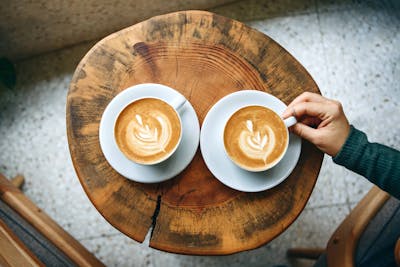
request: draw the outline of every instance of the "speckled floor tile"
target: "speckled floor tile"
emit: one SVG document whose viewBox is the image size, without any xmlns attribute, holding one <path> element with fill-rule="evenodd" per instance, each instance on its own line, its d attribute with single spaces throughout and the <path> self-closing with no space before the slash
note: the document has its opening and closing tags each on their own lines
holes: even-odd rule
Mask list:
<svg viewBox="0 0 400 267">
<path fill-rule="evenodd" d="M 400 45 L 400 20 L 384 9 L 378 11 L 368 6 L 363 6 L 354 9 L 350 9 L 338 12 L 326 13 L 320 18 L 325 54 L 328 64 L 328 86 L 325 91 L 325 95 L 337 99 L 342 102 L 349 121 L 367 134 L 371 142 L 376 142 L 400 149 L 400 117 L 398 116 L 400 96 L 400 64 L 398 63 L 400 56 L 398 49 Z M 371 188 L 371 184 L 364 178 L 355 174 L 345 176 L 346 187 L 349 201 L 358 201 Z"/>
<path fill-rule="evenodd" d="M 111 235 L 100 237 L 81 239 L 79 240 L 88 250 L 93 252 L 99 260 L 103 262 L 105 265 L 110 267 L 115 266 L 123 266 L 146 267 L 155 267 L 153 260 L 157 252 L 154 250 L 127 237 L 121 234 Z M 164 264 L 161 266 L 170 266 Z"/>
<path fill-rule="evenodd" d="M 400 77 L 400 65 L 398 61 L 400 54 L 398 50 L 400 43 L 400 20 L 393 24 L 393 18 L 383 11 L 379 13 L 366 7 L 338 12 L 328 13 L 320 17 L 321 29 L 323 36 L 324 49 L 328 64 L 328 79 L 330 87 L 326 92 L 328 96 L 336 98 L 342 102 L 350 121 L 368 133 L 370 139 L 400 148 L 400 142 L 398 135 L 400 131 L 400 117 L 396 114 L 399 108 L 400 88 L 398 77 Z M 378 126 L 371 122 L 380 122 Z"/>
<path fill-rule="evenodd" d="M 329 156 L 325 156 L 317 182 L 309 200 L 306 207 L 321 207 L 329 205 L 339 204 L 343 204 L 347 203 L 346 177 L 353 174 L 346 170 L 342 167 L 335 164 Z"/>
<path fill-rule="evenodd" d="M 373 184 L 366 179 L 360 175 L 354 174 L 345 177 L 345 182 L 347 187 L 346 187 L 348 195 L 348 199 L 347 197 L 348 202 L 359 202 L 368 192 L 373 186 Z"/>
</svg>

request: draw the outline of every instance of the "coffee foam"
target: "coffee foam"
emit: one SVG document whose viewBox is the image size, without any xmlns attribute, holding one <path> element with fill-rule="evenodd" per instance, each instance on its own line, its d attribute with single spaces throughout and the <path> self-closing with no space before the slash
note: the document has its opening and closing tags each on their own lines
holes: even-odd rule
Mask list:
<svg viewBox="0 0 400 267">
<path fill-rule="evenodd" d="M 239 136 L 239 147 L 242 153 L 248 157 L 252 159 L 261 160 L 265 163 L 267 163 L 267 158 L 271 153 L 275 145 L 275 135 L 271 128 L 267 125 L 263 125 L 262 130 L 260 126 L 257 131 L 254 131 L 254 126 L 252 120 L 246 120 L 246 129 L 242 130 Z"/>
<path fill-rule="evenodd" d="M 258 170 L 267 168 L 275 164 L 281 157 L 286 148 L 288 140 L 286 127 L 281 119 L 276 113 L 269 109 L 261 106 L 248 106 L 239 110 L 232 115 L 225 126 L 224 135 L 224 143 L 227 154 L 235 163 L 244 168 L 250 170 Z"/>
<path fill-rule="evenodd" d="M 166 103 L 161 100 L 153 98 L 145 98 L 134 102 L 127 106 L 120 114 L 115 125 L 115 135 L 117 143 L 121 151 L 129 158 L 138 163 L 149 164 L 159 161 L 166 157 L 173 152 L 180 139 L 181 131 L 181 127 L 179 118 L 174 109 Z"/>
</svg>

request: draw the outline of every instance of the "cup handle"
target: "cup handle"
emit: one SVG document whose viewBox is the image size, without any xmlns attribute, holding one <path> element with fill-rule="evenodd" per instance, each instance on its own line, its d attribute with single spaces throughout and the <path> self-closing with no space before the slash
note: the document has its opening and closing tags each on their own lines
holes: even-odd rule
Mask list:
<svg viewBox="0 0 400 267">
<path fill-rule="evenodd" d="M 183 95 L 179 94 L 178 95 L 178 96 L 173 99 L 169 104 L 176 110 L 179 112 L 182 107 L 183 107 L 187 100 Z"/>
<path fill-rule="evenodd" d="M 284 122 L 287 128 L 291 127 L 292 126 L 297 123 L 297 121 L 295 117 L 293 116 L 290 117 L 285 119 Z"/>
</svg>

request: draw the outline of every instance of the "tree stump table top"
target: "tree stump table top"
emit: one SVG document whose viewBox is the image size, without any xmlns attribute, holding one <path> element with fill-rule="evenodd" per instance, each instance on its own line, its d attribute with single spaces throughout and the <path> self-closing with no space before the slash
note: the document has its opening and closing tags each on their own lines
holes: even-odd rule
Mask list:
<svg viewBox="0 0 400 267">
<path fill-rule="evenodd" d="M 155 17 L 112 34 L 100 41 L 87 53 L 78 66 L 72 79 L 67 99 L 67 132 L 71 156 L 77 174 L 86 193 L 94 205 L 106 220 L 123 233 L 141 243 L 151 228 L 150 247 L 174 253 L 204 255 L 214 255 L 229 254 L 258 247 L 267 243 L 286 229 L 303 210 L 315 184 L 322 163 L 323 155 L 315 146 L 303 140 L 301 155 L 295 169 L 285 181 L 272 189 L 256 193 L 245 193 L 228 188 L 217 180 L 207 168 L 199 150 L 190 164 L 179 176 L 164 182 L 155 184 L 142 184 L 127 179 L 118 174 L 107 162 L 100 148 L 98 131 L 102 114 L 107 105 L 119 92 L 133 85 L 143 83 L 158 83 L 167 85 L 179 91 L 191 102 L 198 116 L 201 125 L 209 109 L 222 97 L 238 90 L 253 89 L 267 92 L 274 95 L 287 104 L 304 91 L 319 92 L 318 87 L 306 70 L 288 52 L 269 37 L 239 22 L 212 13 L 201 11 L 183 11 Z"/>
</svg>

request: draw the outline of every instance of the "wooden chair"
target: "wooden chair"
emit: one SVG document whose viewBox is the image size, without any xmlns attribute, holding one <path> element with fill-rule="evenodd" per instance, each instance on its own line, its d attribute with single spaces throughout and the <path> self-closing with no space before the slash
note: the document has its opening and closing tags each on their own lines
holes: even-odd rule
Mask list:
<svg viewBox="0 0 400 267">
<path fill-rule="evenodd" d="M 367 194 L 357 205 L 339 226 L 329 240 L 326 249 L 293 248 L 288 250 L 288 256 L 292 257 L 312 259 L 317 259 L 324 253 L 326 253 L 326 262 L 328 267 L 349 267 L 354 266 L 356 249 L 360 238 L 369 223 L 389 199 L 390 197 L 387 193 L 374 186 Z M 398 266 L 400 266 L 400 237 L 397 241 L 395 248 L 395 258 Z"/>
<path fill-rule="evenodd" d="M 24 181 L 24 177 L 20 175 L 10 181 L 0 173 L 0 200 L 9 207 L 8 213 L 15 212 L 21 217 L 26 225 L 32 226 L 42 236 L 49 242 L 55 246 L 57 250 L 62 252 L 64 257 L 68 258 L 68 262 L 72 262 L 73 265 L 84 266 L 105 266 L 101 262 L 74 238 L 64 230 L 54 221 L 24 195 L 20 188 Z M 45 266 L 39 259 L 39 256 L 35 255 L 28 249 L 26 244 L 10 229 L 10 225 L 6 225 L 0 218 L 0 266 Z M 2 214 L 7 216 L 7 213 Z"/>
<path fill-rule="evenodd" d="M 0 266 L 44 266 L 40 261 L 21 241 L 4 222 L 0 220 Z"/>
</svg>

